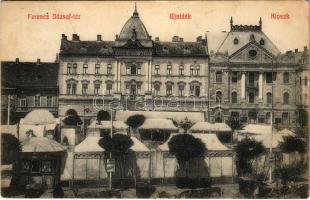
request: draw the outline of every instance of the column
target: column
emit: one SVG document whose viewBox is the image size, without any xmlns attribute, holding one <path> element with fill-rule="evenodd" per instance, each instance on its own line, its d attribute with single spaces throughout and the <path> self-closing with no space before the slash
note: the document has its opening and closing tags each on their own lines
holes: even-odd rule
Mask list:
<svg viewBox="0 0 310 200">
<path fill-rule="evenodd" d="M 152 83 L 152 62 L 150 59 L 149 64 L 149 77 L 148 82 L 149 80 L 148 85 L 148 91 L 151 92 L 152 90 L 152 86 L 151 81 Z"/>
<path fill-rule="evenodd" d="M 245 72 L 241 72 L 241 99 L 245 99 Z"/>
<path fill-rule="evenodd" d="M 151 62 L 147 61 L 146 72 L 146 88 L 145 92 L 148 92 L 149 90 L 149 67 L 150 63 Z"/>
<path fill-rule="evenodd" d="M 261 72 L 259 72 L 259 80 L 258 81 L 259 87 L 258 91 L 259 89 L 259 99 L 262 100 L 263 96 L 263 73 Z"/>
<path fill-rule="evenodd" d="M 121 92 L 121 66 L 119 60 L 117 60 L 118 74 L 118 92 L 122 93 Z"/>
</svg>

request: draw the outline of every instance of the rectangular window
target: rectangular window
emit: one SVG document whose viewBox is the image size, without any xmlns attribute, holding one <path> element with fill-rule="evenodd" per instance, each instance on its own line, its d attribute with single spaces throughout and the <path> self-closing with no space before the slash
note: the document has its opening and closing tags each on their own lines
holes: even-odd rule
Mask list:
<svg viewBox="0 0 310 200">
<path fill-rule="evenodd" d="M 82 93 L 83 95 L 87 94 L 88 86 L 88 84 L 83 84 L 82 87 Z"/>
<path fill-rule="evenodd" d="M 75 95 L 76 93 L 76 84 L 72 84 L 72 90 L 71 94 Z"/>
<path fill-rule="evenodd" d="M 283 75 L 283 83 L 287 84 L 288 82 L 289 84 L 289 73 L 288 72 L 284 72 Z"/>
<path fill-rule="evenodd" d="M 184 85 L 179 85 L 179 96 L 184 96 Z"/>
<path fill-rule="evenodd" d="M 249 95 L 249 103 L 254 103 L 255 101 L 255 96 L 253 92 L 250 92 Z"/>
<path fill-rule="evenodd" d="M 73 69 L 72 74 L 77 74 L 77 64 L 75 62 L 73 65 Z"/>
<path fill-rule="evenodd" d="M 71 84 L 67 84 L 67 94 L 71 94 Z"/>
<path fill-rule="evenodd" d="M 72 65 L 73 64 L 69 63 L 67 65 L 67 74 L 71 74 L 72 72 Z"/>
<path fill-rule="evenodd" d="M 194 95 L 194 91 L 195 89 L 194 85 L 190 85 L 190 95 Z"/>
<path fill-rule="evenodd" d="M 21 98 L 20 101 L 20 107 L 27 107 L 27 99 L 25 98 Z"/>
<path fill-rule="evenodd" d="M 160 66 L 159 65 L 155 65 L 155 69 L 154 73 L 155 75 L 159 75 Z"/>
<path fill-rule="evenodd" d="M 41 106 L 41 97 L 40 96 L 36 96 L 34 97 L 35 101 L 35 106 L 37 107 Z"/>
<path fill-rule="evenodd" d="M 51 96 L 47 96 L 47 107 L 52 107 L 53 105 L 53 97 Z"/>
<path fill-rule="evenodd" d="M 141 94 L 141 85 L 137 85 L 137 94 Z"/>
<path fill-rule="evenodd" d="M 88 64 L 83 64 L 83 74 L 87 74 L 88 68 Z"/>
<path fill-rule="evenodd" d="M 106 93 L 107 95 L 111 95 L 112 93 L 112 84 L 107 84 L 106 89 Z"/>
<path fill-rule="evenodd" d="M 94 89 L 94 94 L 97 95 L 100 93 L 100 84 L 95 84 Z"/>
<path fill-rule="evenodd" d="M 223 72 L 219 71 L 217 72 L 216 73 L 216 82 L 221 83 L 222 81 L 222 73 Z"/>
<path fill-rule="evenodd" d="M 238 79 L 238 72 L 232 72 L 232 83 L 237 83 Z"/>
<path fill-rule="evenodd" d="M 166 95 L 168 96 L 172 95 L 172 85 L 167 85 L 166 88 Z"/>
<path fill-rule="evenodd" d="M 306 75 L 304 82 L 305 81 L 304 85 L 307 86 L 308 84 L 308 80 Z"/>
<path fill-rule="evenodd" d="M 130 92 L 130 86 L 128 85 L 126 85 L 126 94 L 129 94 Z"/>
<path fill-rule="evenodd" d="M 289 113 L 287 112 L 283 112 L 282 115 L 282 123 L 284 124 L 288 124 L 289 122 Z"/>
<path fill-rule="evenodd" d="M 169 65 L 167 67 L 167 75 L 171 75 L 172 73 L 172 67 L 173 66 Z"/>
<path fill-rule="evenodd" d="M 179 67 L 179 75 L 182 76 L 184 75 L 184 67 L 185 66 L 181 65 Z"/>
<path fill-rule="evenodd" d="M 190 67 L 190 75 L 193 76 L 194 74 L 194 66 L 192 64 Z"/>
<path fill-rule="evenodd" d="M 266 72 L 266 83 L 272 83 L 272 72 Z"/>
<path fill-rule="evenodd" d="M 100 72 L 100 64 L 95 64 L 95 74 L 99 74 Z"/>
<path fill-rule="evenodd" d="M 141 66 L 137 67 L 137 74 L 140 75 L 141 75 L 141 67 L 139 67 Z"/>
<path fill-rule="evenodd" d="M 107 73 L 108 75 L 112 75 L 112 66 L 113 65 L 109 64 L 107 66 Z"/>
<path fill-rule="evenodd" d="M 200 74 L 200 66 L 196 66 L 196 76 L 199 76 Z"/>
</svg>

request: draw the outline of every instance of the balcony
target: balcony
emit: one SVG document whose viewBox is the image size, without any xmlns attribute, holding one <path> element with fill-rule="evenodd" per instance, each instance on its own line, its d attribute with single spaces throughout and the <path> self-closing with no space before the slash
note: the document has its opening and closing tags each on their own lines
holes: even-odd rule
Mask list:
<svg viewBox="0 0 310 200">
<path fill-rule="evenodd" d="M 248 90 L 258 90 L 259 87 L 257 82 L 251 82 L 247 83 L 247 84 L 246 86 Z"/>
</svg>

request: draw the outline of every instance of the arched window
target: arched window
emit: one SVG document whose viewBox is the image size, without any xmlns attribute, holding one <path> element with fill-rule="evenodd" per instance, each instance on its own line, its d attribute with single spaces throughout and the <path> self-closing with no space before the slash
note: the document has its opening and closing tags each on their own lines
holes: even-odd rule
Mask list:
<svg viewBox="0 0 310 200">
<path fill-rule="evenodd" d="M 237 103 L 237 92 L 232 92 L 231 97 L 231 103 Z"/>
<path fill-rule="evenodd" d="M 222 92 L 221 91 L 217 91 L 216 94 L 216 103 L 221 103 L 222 101 Z"/>
<path fill-rule="evenodd" d="M 272 95 L 269 91 L 266 95 L 266 102 L 267 104 L 271 104 L 272 102 Z"/>
<path fill-rule="evenodd" d="M 283 104 L 289 104 L 289 93 L 287 92 L 286 91 L 283 95 Z"/>
<path fill-rule="evenodd" d="M 264 39 L 261 39 L 260 41 L 260 45 L 264 45 L 265 43 Z"/>
</svg>

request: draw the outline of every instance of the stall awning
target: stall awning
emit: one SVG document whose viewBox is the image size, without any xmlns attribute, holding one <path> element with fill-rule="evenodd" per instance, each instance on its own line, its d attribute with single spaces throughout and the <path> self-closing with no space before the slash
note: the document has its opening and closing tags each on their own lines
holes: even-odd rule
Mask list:
<svg viewBox="0 0 310 200">
<path fill-rule="evenodd" d="M 201 122 L 197 122 L 197 123 L 193 125 L 190 129 L 193 133 L 196 132 L 230 132 L 233 130 L 225 123 L 217 123 Z"/>
<path fill-rule="evenodd" d="M 33 137 L 28 141 L 24 142 L 22 145 L 22 152 L 61 152 L 66 150 L 66 147 L 63 146 L 54 140 L 44 137 Z"/>
<path fill-rule="evenodd" d="M 150 151 L 142 142 L 135 137 L 131 136 L 133 137 L 130 137 L 133 142 L 133 144 L 130 148 L 132 151 L 137 152 L 146 152 Z"/>
<path fill-rule="evenodd" d="M 295 134 L 291 131 L 287 129 L 284 129 L 280 131 L 273 130 L 272 135 L 271 132 L 271 126 L 269 125 L 258 125 L 250 124 L 245 127 L 244 130 L 239 131 L 236 136 L 238 141 L 242 140 L 243 138 L 248 137 L 254 139 L 254 140 L 262 142 L 265 147 L 268 148 L 272 147 L 273 148 L 277 148 L 279 144 L 279 143 L 283 141 L 283 136 L 295 136 Z"/>
<path fill-rule="evenodd" d="M 208 151 L 221 151 L 232 150 L 228 148 L 220 142 L 216 134 L 192 134 L 195 138 L 199 138 L 205 145 Z M 161 150 L 164 151 L 169 151 L 169 149 L 168 144 L 172 137 L 178 134 L 172 134 L 167 141 L 163 144 L 157 147 Z"/>
<path fill-rule="evenodd" d="M 202 121 L 206 120 L 204 118 L 204 112 L 178 112 L 158 111 L 151 111 L 153 112 L 147 111 L 117 111 L 116 114 L 115 119 L 118 120 L 123 121 L 125 122 L 128 118 L 129 117 L 138 114 L 143 115 L 148 119 L 160 119 L 158 118 L 165 119 L 172 119 L 176 121 L 177 122 L 181 122 L 179 121 L 185 120 L 185 118 L 189 119 L 193 123 Z"/>
<path fill-rule="evenodd" d="M 153 129 L 162 130 L 178 130 L 178 128 L 174 125 L 172 121 L 167 119 L 145 119 L 144 123 L 137 129 L 142 130 L 149 130 Z"/>
<path fill-rule="evenodd" d="M 30 125 L 40 125 L 53 124 L 57 123 L 57 121 L 53 115 L 53 114 L 48 111 L 49 110 L 40 109 L 36 109 L 38 110 L 34 110 L 27 114 L 24 119 L 21 119 L 21 124 Z"/>
<path fill-rule="evenodd" d="M 271 125 L 252 124 L 250 124 L 246 125 L 243 129 L 238 131 L 238 132 L 242 134 L 253 135 L 258 135 L 256 134 L 260 135 L 269 134 L 271 131 Z"/>
<path fill-rule="evenodd" d="M 82 142 L 76 146 L 75 147 L 74 152 L 82 153 L 83 152 L 87 153 L 88 152 L 104 152 L 105 150 L 99 144 L 100 139 L 102 139 L 102 137 L 94 136 L 87 136 Z"/>
<path fill-rule="evenodd" d="M 101 121 L 101 124 L 98 124 L 97 121 L 93 121 L 88 127 L 88 128 L 97 129 L 110 129 L 111 127 L 111 121 Z M 127 129 L 128 127 L 128 125 L 121 121 L 113 121 L 113 128 L 118 129 Z"/>
</svg>

